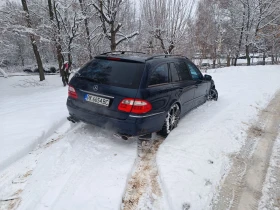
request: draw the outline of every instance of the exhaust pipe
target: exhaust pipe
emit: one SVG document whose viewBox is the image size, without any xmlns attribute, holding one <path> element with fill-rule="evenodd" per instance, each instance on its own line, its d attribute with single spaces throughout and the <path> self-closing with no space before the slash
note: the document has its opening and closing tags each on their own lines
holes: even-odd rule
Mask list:
<svg viewBox="0 0 280 210">
<path fill-rule="evenodd" d="M 71 116 L 70 116 L 66 118 L 68 119 L 67 120 L 73 123 L 75 123 L 80 122 Z"/>
<path fill-rule="evenodd" d="M 127 140 L 132 137 L 130 136 L 129 136 L 121 134 L 115 133 L 113 136 L 119 139 Z"/>
</svg>

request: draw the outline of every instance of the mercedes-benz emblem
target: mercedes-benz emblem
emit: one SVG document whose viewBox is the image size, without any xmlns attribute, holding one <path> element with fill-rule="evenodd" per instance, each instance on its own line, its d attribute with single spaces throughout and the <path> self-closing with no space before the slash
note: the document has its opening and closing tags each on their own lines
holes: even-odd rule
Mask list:
<svg viewBox="0 0 280 210">
<path fill-rule="evenodd" d="M 94 91 L 98 91 L 98 85 L 94 85 L 93 88 Z"/>
</svg>

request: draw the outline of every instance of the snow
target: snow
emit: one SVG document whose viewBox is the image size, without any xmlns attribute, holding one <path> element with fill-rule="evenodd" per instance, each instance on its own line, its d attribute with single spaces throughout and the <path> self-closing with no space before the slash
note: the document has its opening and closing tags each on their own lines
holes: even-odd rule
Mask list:
<svg viewBox="0 0 280 210">
<path fill-rule="evenodd" d="M 259 210 L 270 209 L 280 210 L 279 202 L 280 186 L 279 174 L 280 170 L 280 135 L 279 135 L 275 143 L 270 161 L 270 165 L 268 169 L 268 173 L 267 173 L 262 192 L 262 196 L 258 207 Z M 280 129 L 280 124 L 279 127 Z"/>
<path fill-rule="evenodd" d="M 112 134 L 91 126 L 84 125 L 78 132 L 70 132 L 64 139 L 45 151 L 37 165 L 28 183 L 22 196 L 23 200 L 19 209 L 74 209 L 117 209 L 121 204 L 122 195 L 125 189 L 128 173 L 132 168 L 136 154 L 136 146 L 135 142 L 125 142 L 110 138 Z"/>
<path fill-rule="evenodd" d="M 46 76 L 47 80 L 42 83 L 38 82 L 37 86 L 33 86 L 34 80 L 39 80 L 38 75 L 25 77 L 11 77 L 7 80 L 0 78 L 1 99 L 0 108 L 1 125 L 0 140 L 0 200 L 6 199 L 17 192 L 18 188 L 11 188 L 9 184 L 14 182 L 20 177 L 25 177 L 24 171 L 32 171 L 32 176 L 27 183 L 19 184 L 19 189 L 26 188 L 19 209 L 61 209 L 67 207 L 67 209 L 116 209 L 116 206 L 120 206 L 122 197 L 130 171 L 136 158 L 137 145 L 135 141 L 124 142 L 113 138 L 113 133 L 82 124 L 81 128 L 78 128 L 79 132 L 75 133 L 66 119 L 68 115 L 66 106 L 67 88 L 62 87 L 61 79 L 58 75 L 52 76 Z M 48 141 L 52 142 L 56 138 L 63 138 L 59 143 L 52 145 L 47 149 L 45 145 Z M 33 84 L 29 87 L 23 87 L 27 84 Z M 59 131 L 60 127 L 64 127 L 63 131 Z M 20 175 L 14 176 L 14 171 Z M 57 133 L 59 137 L 52 137 Z"/>
<path fill-rule="evenodd" d="M 192 61 L 197 65 L 199 65 L 203 63 L 213 64 L 213 60 L 211 59 L 193 59 Z M 256 65 L 259 61 L 263 61 L 263 58 L 261 57 L 259 58 L 251 58 L 251 63 L 252 65 Z M 239 65 L 243 64 L 241 65 L 247 65 L 247 59 L 237 59 L 237 64 Z M 227 63 L 227 59 L 225 58 L 221 58 L 220 61 L 221 64 L 226 65 Z M 272 58 L 271 57 L 267 57 L 265 60 L 265 62 L 271 62 L 272 60 Z M 216 61 L 216 65 L 220 65 L 217 62 L 219 61 Z M 256 54 L 255 56 L 257 56 Z"/>
<path fill-rule="evenodd" d="M 0 150 L 0 171 L 18 159 L 27 154 L 34 149 L 57 128 L 66 122 L 66 118 L 68 114 L 65 108 L 65 103 L 67 96 L 67 88 L 62 87 L 61 77 L 57 76 L 48 76 L 47 81 L 41 82 L 33 82 L 39 80 L 38 74 L 37 76 L 19 77 L 11 77 L 7 79 L 0 78 L 0 87 L 1 91 L 0 96 L 1 100 L 0 107 L 1 129 L 0 136 L 1 145 Z"/>
<path fill-rule="evenodd" d="M 65 120 L 68 115 L 66 106 L 67 88 L 62 87 L 61 79 L 58 75 L 46 76 L 46 81 L 38 83 L 38 75 L 32 76 L 10 77 L 6 79 L 0 77 L 0 116 L 1 120 L 0 145 L 0 209 L 3 205 L 1 200 L 17 196 L 18 202 L 18 209 L 120 209 L 127 182 L 132 172 L 137 156 L 137 143 L 135 139 L 124 141 L 113 138 L 113 132 L 81 123 L 73 125 Z M 214 70 L 208 70 L 208 74 L 212 75 L 219 93 L 219 100 L 215 102 L 208 102 L 186 115 L 158 149 L 157 160 L 160 184 L 164 195 L 163 202 L 168 204 L 168 209 L 180 209 L 187 206 L 194 210 L 210 209 L 210 205 L 221 181 L 227 173 L 230 166 L 229 155 L 238 151 L 243 144 L 246 137 L 246 129 L 257 117 L 258 111 L 266 106 L 280 87 L 280 66 L 254 66 L 250 67 L 231 67 Z"/>
<path fill-rule="evenodd" d="M 228 155 L 238 151 L 244 142 L 248 125 L 256 120 L 258 111 L 265 107 L 280 87 L 280 70 L 279 66 L 257 66 L 253 67 L 232 67 L 215 70 L 209 70 L 208 74 L 212 75 L 215 81 L 219 94 L 219 98 L 218 102 L 209 102 L 193 111 L 183 118 L 176 129 L 168 137 L 160 148 L 157 158 L 161 179 L 165 188 L 165 192 L 169 198 L 169 205 L 174 209 L 181 209 L 184 203 L 189 203 L 192 209 L 207 209 L 211 202 L 214 194 L 219 185 L 220 181 L 227 172 L 230 166 Z"/>
<path fill-rule="evenodd" d="M 6 79 L 8 76 L 8 75 L 4 70 L 0 68 L 0 72 Z"/>
</svg>

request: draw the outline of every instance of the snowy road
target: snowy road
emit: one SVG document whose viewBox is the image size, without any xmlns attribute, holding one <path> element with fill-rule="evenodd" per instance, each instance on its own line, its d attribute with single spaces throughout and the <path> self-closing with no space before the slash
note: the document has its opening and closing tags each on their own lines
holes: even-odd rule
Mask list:
<svg viewBox="0 0 280 210">
<path fill-rule="evenodd" d="M 273 147 L 279 133 L 280 117 L 280 90 L 276 96 L 265 109 L 260 112 L 258 121 L 249 128 L 247 132 L 247 138 L 244 145 L 239 153 L 232 157 L 232 161 L 233 163 L 230 172 L 220 187 L 219 197 L 214 204 L 212 209 L 217 210 L 221 210 L 228 209 L 233 210 L 246 209 L 251 210 L 258 209 L 259 202 L 261 198 L 263 186 L 268 170 L 269 164 L 272 154 Z M 273 209 L 279 206 L 276 195 L 272 201 L 276 204 Z M 263 207 L 260 210 L 269 205 L 271 199 L 268 203 L 263 203 Z M 278 181 L 276 177 L 275 183 Z"/>
<path fill-rule="evenodd" d="M 59 209 L 139 209 L 143 207 L 150 209 L 186 209 L 202 210 L 210 209 L 222 179 L 229 173 L 230 168 L 233 163 L 231 157 L 239 152 L 247 138 L 247 131 L 258 119 L 258 113 L 265 108 L 280 88 L 280 66 L 257 66 L 253 67 L 235 67 L 209 71 L 215 80 L 220 97 L 218 102 L 208 102 L 187 115 L 180 121 L 179 125 L 162 144 L 155 144 L 150 153 L 144 152 L 142 157 L 138 157 L 136 139 L 127 142 L 114 138 L 110 131 L 81 123 L 77 125 L 72 125 L 66 121 L 67 111 L 65 105 L 66 89 L 60 86 L 60 78 L 51 75 L 44 86 L 36 86 L 22 87 L 25 82 L 14 77 L 8 79 L 0 78 L 0 88 L 5 90 L 1 97 L 0 110 L 1 123 L 0 142 L 0 209 Z M 137 204 L 129 208 L 125 204 L 134 199 L 133 188 L 136 188 L 135 192 L 140 194 Z M 141 185 L 141 180 L 147 179 L 151 179 Z M 152 182 L 155 186 L 148 184 Z M 19 98 L 21 103 L 17 103 Z"/>
<path fill-rule="evenodd" d="M 0 125 L 1 132 L 0 133 L 0 171 L 30 152 L 43 142 L 59 127 L 66 122 L 65 119 L 68 113 L 65 107 L 65 103 L 67 96 L 67 89 L 62 87 L 60 77 L 56 76 L 48 76 L 46 81 L 39 83 L 37 76 L 29 76 L 27 77 L 13 77 L 6 79 L 0 77 L 0 116 L 1 120 Z"/>
<path fill-rule="evenodd" d="M 136 141 L 121 141 L 112 138 L 112 133 L 101 130 L 87 125 L 82 124 L 72 131 L 67 133 L 64 137 L 52 143 L 43 146 L 30 154 L 24 159 L 19 161 L 20 168 L 25 171 L 19 172 L 24 174 L 29 172 L 29 175 L 23 179 L 18 187 L 11 190 L 10 182 L 15 183 L 19 176 L 6 180 L 10 172 L 9 168 L 0 178 L 1 199 L 6 200 L 19 190 L 23 190 L 21 195 L 19 209 L 115 209 L 117 205 L 120 207 L 123 191 L 124 193 L 127 178 L 136 158 Z M 32 156 L 31 160 L 28 156 Z"/>
</svg>

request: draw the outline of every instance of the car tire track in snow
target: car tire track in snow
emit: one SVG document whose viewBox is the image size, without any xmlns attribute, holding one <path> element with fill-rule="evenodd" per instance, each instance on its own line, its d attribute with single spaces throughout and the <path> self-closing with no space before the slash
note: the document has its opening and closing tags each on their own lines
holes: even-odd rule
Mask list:
<svg viewBox="0 0 280 210">
<path fill-rule="evenodd" d="M 213 202 L 212 209 L 217 210 L 223 210 L 228 209 L 233 210 L 237 209 L 239 210 L 243 209 L 250 210 L 257 209 L 262 194 L 263 184 L 265 180 L 269 165 L 270 158 L 272 154 L 272 150 L 279 131 L 280 117 L 280 91 L 279 91 L 264 110 L 260 111 L 258 122 L 250 127 L 247 133 L 247 139 L 239 154 L 236 154 L 232 159 L 233 163 L 228 175 L 224 180 L 220 188 L 218 197 Z"/>
<path fill-rule="evenodd" d="M 33 209 L 69 209 L 116 209 L 121 205 L 122 194 L 125 188 L 127 179 L 127 174 L 130 172 L 137 154 L 137 143 L 134 138 L 130 141 L 121 141 L 115 138 L 112 138 L 113 132 L 89 125 L 83 123 L 79 123 L 80 126 L 76 129 L 71 131 L 57 142 L 56 139 L 51 140 L 40 149 L 42 154 L 37 158 L 32 175 L 25 183 L 21 196 L 21 202 L 18 208 L 26 210 Z M 7 197 L 7 193 L 3 192 L 0 185 L 0 193 Z M 21 173 L 25 170 L 16 170 Z M 33 158 L 30 162 L 35 160 Z"/>
<path fill-rule="evenodd" d="M 123 197 L 121 209 L 125 210 L 146 209 L 162 209 L 162 199 L 163 193 L 161 189 L 161 185 L 159 177 L 159 173 L 156 161 L 157 152 L 161 144 L 164 140 L 164 138 L 157 136 L 148 141 L 144 141 L 138 140 L 138 157 L 135 162 L 133 169 L 132 174 L 127 183 L 126 190 Z"/>
<path fill-rule="evenodd" d="M 20 204 L 22 200 L 21 195 L 25 187 L 28 180 L 32 175 L 33 171 L 37 164 L 37 162 L 44 150 L 60 140 L 65 136 L 70 133 L 74 132 L 82 126 L 78 125 L 71 126 L 71 124 L 66 123 L 58 128 L 50 137 L 45 139 L 43 144 L 33 151 L 13 164 L 1 173 L 0 174 L 0 210 L 11 210 L 16 209 Z"/>
<path fill-rule="evenodd" d="M 29 144 L 28 144 L 17 151 L 17 153 L 9 157 L 5 160 L 0 163 L 0 171 L 3 170 L 10 165 L 14 163 L 22 158 L 27 155 L 34 150 L 39 146 L 44 143 L 45 140 L 50 138 L 57 129 L 62 127 L 66 125 L 64 124 L 69 124 L 69 122 L 64 119 L 54 123 L 51 127 L 51 128 L 44 132 L 32 142 Z M 26 139 L 22 139 L 23 141 Z"/>
<path fill-rule="evenodd" d="M 258 207 L 259 210 L 269 209 L 279 210 L 280 208 L 280 178 L 279 180 L 280 174 L 280 134 L 274 146 L 272 156 L 270 160 L 270 164 L 266 178 L 264 186 L 262 192 L 262 197 Z"/>
</svg>

